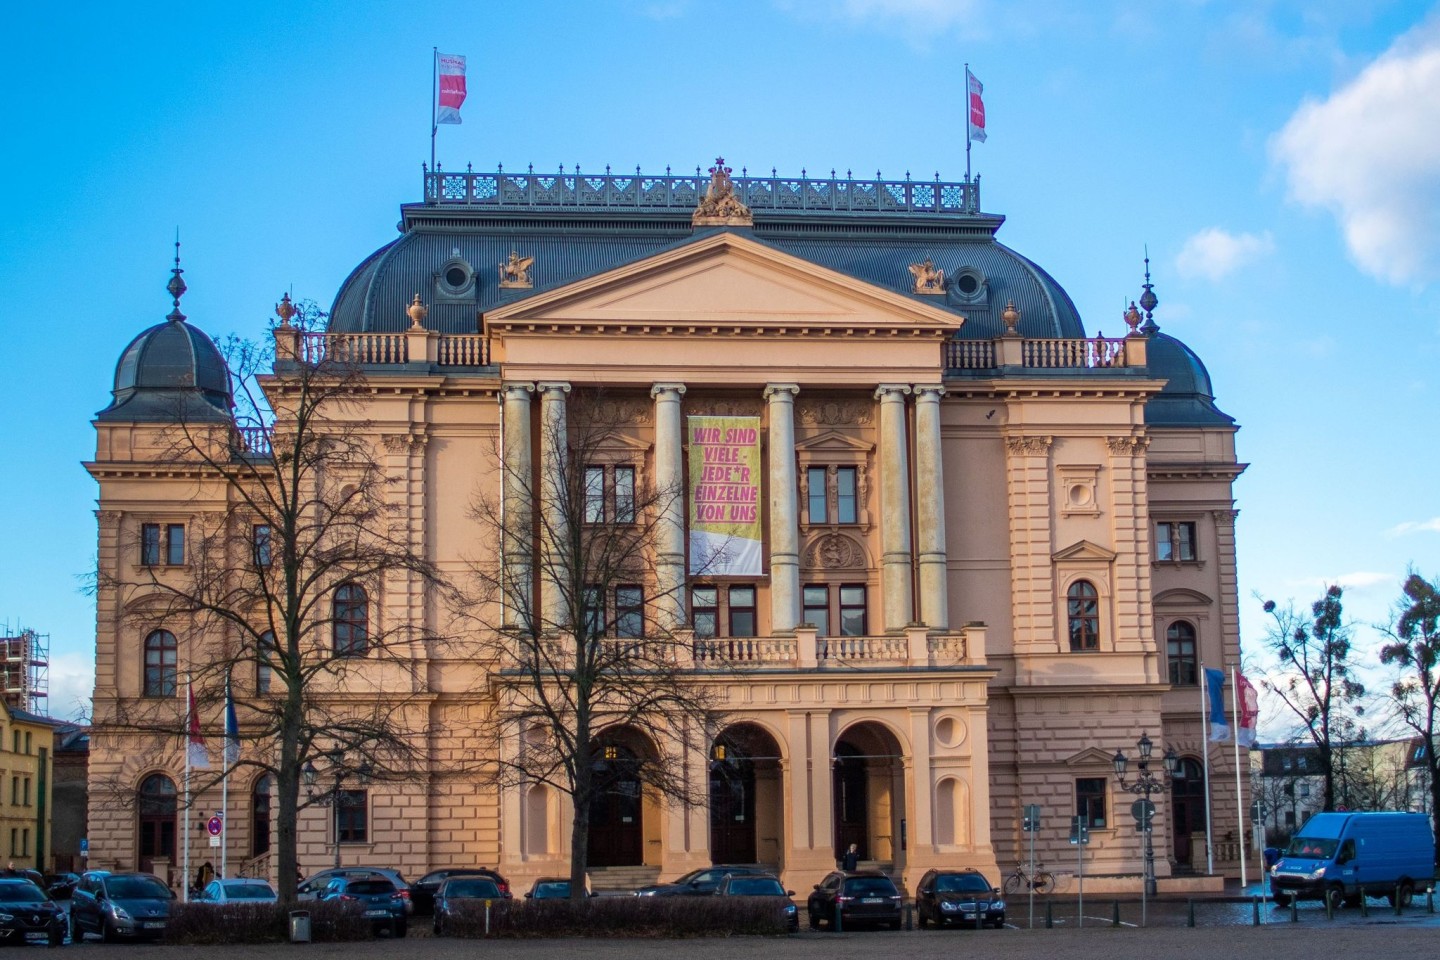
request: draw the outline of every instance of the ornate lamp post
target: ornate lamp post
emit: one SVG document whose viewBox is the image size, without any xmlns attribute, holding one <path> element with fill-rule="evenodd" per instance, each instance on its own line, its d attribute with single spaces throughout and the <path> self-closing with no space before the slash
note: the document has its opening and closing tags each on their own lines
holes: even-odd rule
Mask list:
<svg viewBox="0 0 1440 960">
<path fill-rule="evenodd" d="M 1144 859 L 1144 882 L 1147 895 L 1153 896 L 1157 894 L 1151 826 L 1153 818 L 1154 806 L 1150 799 L 1151 795 L 1165 791 L 1169 779 L 1178 779 L 1181 775 L 1180 761 L 1173 749 L 1167 749 L 1163 757 L 1165 780 L 1152 773 L 1149 766 L 1153 745 L 1147 734 L 1143 733 L 1136 746 L 1139 757 L 1137 764 L 1137 775 L 1134 783 L 1126 783 L 1126 771 L 1129 760 L 1122 751 L 1118 749 L 1112 761 L 1122 789 L 1142 797 L 1143 827 L 1145 840 Z"/>
<path fill-rule="evenodd" d="M 329 790 L 323 795 L 317 797 L 315 788 L 320 774 L 311 759 L 302 768 L 302 778 L 308 794 L 316 804 L 329 807 L 332 812 L 332 827 L 334 831 L 335 845 L 334 867 L 338 869 L 341 865 L 340 830 L 340 797 L 342 785 L 347 776 L 354 772 L 362 782 L 368 782 L 370 771 L 369 763 L 362 762 L 353 772 L 344 765 L 344 751 L 338 748 L 324 752 L 324 756 L 328 759 L 333 780 Z"/>
</svg>

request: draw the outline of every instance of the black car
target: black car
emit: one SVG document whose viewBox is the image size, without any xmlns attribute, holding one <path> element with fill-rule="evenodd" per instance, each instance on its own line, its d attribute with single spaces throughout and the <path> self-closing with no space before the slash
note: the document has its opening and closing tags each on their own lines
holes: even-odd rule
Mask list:
<svg viewBox="0 0 1440 960">
<path fill-rule="evenodd" d="M 694 870 L 669 883 L 651 885 L 640 889 L 636 892 L 638 896 L 682 896 L 713 895 L 726 876 L 734 876 L 764 874 L 763 870 L 753 866 L 727 865 L 716 865 L 711 867 Z"/>
<path fill-rule="evenodd" d="M 387 930 L 395 937 L 405 937 L 408 929 L 406 900 L 391 880 L 376 876 L 358 878 L 336 877 L 331 880 L 319 898 L 322 901 L 358 902 L 364 918 L 372 921 L 374 931 Z"/>
<path fill-rule="evenodd" d="M 90 871 L 83 874 L 72 895 L 69 914 L 71 941 L 79 944 L 87 933 L 95 933 L 107 941 L 122 939 L 157 939 L 163 935 L 175 894 L 164 882 L 152 874 L 135 872 L 113 873 L 106 871 Z"/>
<path fill-rule="evenodd" d="M 40 942 L 59 947 L 64 941 L 66 924 L 63 910 L 30 880 L 21 878 L 0 878 L 0 944 Z"/>
<path fill-rule="evenodd" d="M 443 936 L 460 911 L 465 910 L 468 904 L 507 899 L 493 879 L 482 876 L 461 875 L 449 877 L 441 883 L 433 896 L 433 931 L 436 936 Z"/>
<path fill-rule="evenodd" d="M 570 899 L 571 893 L 571 883 L 569 878 L 551 877 L 537 879 L 533 884 L 531 890 L 525 893 L 525 899 Z M 587 890 L 585 895 L 590 898 L 596 895 Z"/>
<path fill-rule="evenodd" d="M 799 927 L 798 910 L 792 899 L 794 895 L 793 891 L 787 891 L 776 876 L 765 874 L 729 876 L 724 879 L 716 890 L 716 895 L 734 897 L 754 897 L 776 899 L 790 933 L 797 932 Z"/>
<path fill-rule="evenodd" d="M 67 872 L 66 873 L 54 874 L 45 876 L 45 889 L 50 897 L 55 900 L 69 899 L 80 879 L 78 874 Z"/>
<path fill-rule="evenodd" d="M 410 886 L 410 901 L 415 915 L 424 916 L 433 914 L 435 897 L 438 889 L 445 880 L 452 877 L 476 877 L 490 879 L 496 884 L 502 898 L 510 899 L 511 893 L 508 881 L 496 871 L 486 868 L 448 868 L 431 871 Z"/>
<path fill-rule="evenodd" d="M 837 930 L 837 908 L 839 912 L 840 927 L 851 929 L 864 925 L 886 925 L 899 930 L 901 920 L 902 896 L 890 877 L 878 871 L 845 872 L 836 870 L 815 886 L 807 901 L 808 921 L 811 929 L 819 929 L 822 923 L 833 931 Z"/>
<path fill-rule="evenodd" d="M 1005 924 L 1005 904 L 999 893 L 982 874 L 973 870 L 931 870 L 922 877 L 917 887 L 915 907 L 919 925 L 923 928 L 933 923 L 940 927 L 952 923 L 973 926 L 984 924 L 1000 929 Z"/>
</svg>

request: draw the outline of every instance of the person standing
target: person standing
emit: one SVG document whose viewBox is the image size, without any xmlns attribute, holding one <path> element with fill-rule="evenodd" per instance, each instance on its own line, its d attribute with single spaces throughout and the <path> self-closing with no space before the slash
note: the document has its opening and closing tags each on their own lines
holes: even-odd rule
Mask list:
<svg viewBox="0 0 1440 960">
<path fill-rule="evenodd" d="M 858 849 L 857 844 L 851 843 L 848 848 L 842 856 L 841 865 L 842 869 L 847 872 L 852 872 L 856 870 L 858 866 Z"/>
</svg>

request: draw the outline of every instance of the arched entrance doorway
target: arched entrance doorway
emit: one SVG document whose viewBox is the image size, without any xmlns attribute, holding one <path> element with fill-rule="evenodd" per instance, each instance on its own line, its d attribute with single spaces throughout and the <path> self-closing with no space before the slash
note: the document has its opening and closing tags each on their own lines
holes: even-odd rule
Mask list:
<svg viewBox="0 0 1440 960">
<path fill-rule="evenodd" d="M 271 799 L 273 780 L 271 774 L 264 774 L 256 781 L 252 791 L 252 856 L 257 857 L 269 852 L 271 847 Z"/>
<path fill-rule="evenodd" d="M 1173 855 L 1177 866 L 1194 867 L 1197 853 L 1193 839 L 1198 834 L 1204 834 L 1206 827 L 1206 814 L 1204 773 L 1200 761 L 1185 756 L 1180 762 L 1181 776 L 1172 782 L 1172 807 Z M 1198 853 L 1204 857 L 1203 841 Z"/>
<path fill-rule="evenodd" d="M 750 723 L 740 723 L 726 729 L 712 744 L 709 769 L 710 848 L 712 862 L 719 864 L 764 864 L 778 866 L 783 845 L 783 807 L 779 748 L 773 737 L 761 727 Z"/>
<path fill-rule="evenodd" d="M 845 730 L 835 744 L 832 760 L 832 777 L 835 857 L 840 861 L 851 844 L 855 844 L 858 860 L 891 863 L 894 869 L 901 869 L 905 839 L 904 757 L 899 742 L 889 730 L 877 723 L 865 722 Z"/>
<path fill-rule="evenodd" d="M 156 773 L 143 780 L 137 792 L 138 842 L 138 866 L 141 871 L 152 872 L 155 858 L 165 858 L 174 863 L 177 813 L 176 786 L 167 775 Z"/>
<path fill-rule="evenodd" d="M 643 865 L 646 836 L 644 784 L 644 764 L 656 756 L 653 748 L 643 734 L 628 727 L 605 732 L 594 744 L 594 790 L 590 806 L 588 849 L 588 863 L 595 867 Z"/>
</svg>

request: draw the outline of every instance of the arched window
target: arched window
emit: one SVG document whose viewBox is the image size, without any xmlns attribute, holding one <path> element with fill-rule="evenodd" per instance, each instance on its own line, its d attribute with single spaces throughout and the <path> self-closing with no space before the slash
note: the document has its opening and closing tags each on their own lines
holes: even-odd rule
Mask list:
<svg viewBox="0 0 1440 960">
<path fill-rule="evenodd" d="M 1071 652 L 1097 651 L 1099 647 L 1098 593 L 1093 584 L 1086 580 L 1076 580 L 1067 590 L 1067 614 L 1070 648 Z"/>
<path fill-rule="evenodd" d="M 167 776 L 159 773 L 148 776 L 141 784 L 137 792 L 137 804 L 140 869 L 150 870 L 149 862 L 154 858 L 174 858 L 175 846 L 177 804 L 175 783 Z"/>
<path fill-rule="evenodd" d="M 272 777 L 267 773 L 256 782 L 252 792 L 252 856 L 259 856 L 270 851 L 271 845 L 271 807 Z"/>
<path fill-rule="evenodd" d="M 1168 625 L 1166 633 L 1170 683 L 1175 686 L 1193 686 L 1198 684 L 1196 633 L 1194 626 L 1187 621 L 1180 620 Z"/>
<path fill-rule="evenodd" d="M 276 643 L 274 633 L 270 631 L 266 631 L 258 638 L 256 666 L 255 689 L 257 694 L 265 694 L 271 692 L 273 673 L 273 668 L 270 664 L 276 653 Z"/>
<path fill-rule="evenodd" d="M 144 648 L 144 672 L 143 695 L 149 697 L 172 697 L 176 695 L 177 677 L 177 641 L 173 634 L 165 630 L 155 630 L 146 637 Z"/>
<path fill-rule="evenodd" d="M 364 656 L 368 648 L 368 600 L 365 590 L 356 583 L 344 583 L 335 589 L 333 604 L 334 651 L 337 656 L 346 657 Z"/>
</svg>

